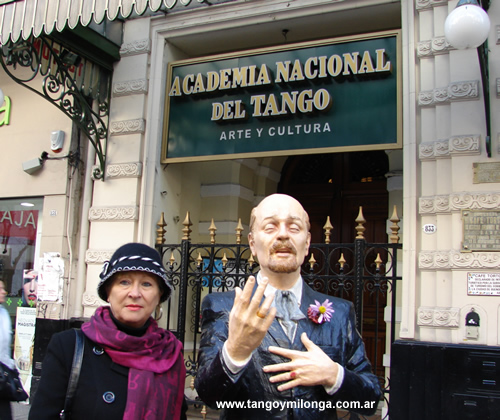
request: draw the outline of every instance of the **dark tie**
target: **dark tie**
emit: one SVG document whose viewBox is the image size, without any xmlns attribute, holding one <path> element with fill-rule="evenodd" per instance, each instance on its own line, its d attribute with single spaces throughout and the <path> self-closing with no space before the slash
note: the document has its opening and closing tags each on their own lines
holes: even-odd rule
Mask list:
<svg viewBox="0 0 500 420">
<path fill-rule="evenodd" d="M 297 326 L 297 321 L 306 317 L 300 310 L 295 296 L 292 292 L 288 291 L 277 290 L 275 299 L 275 303 L 277 310 L 276 317 L 280 319 L 282 325 L 290 340 L 293 341 Z"/>
</svg>

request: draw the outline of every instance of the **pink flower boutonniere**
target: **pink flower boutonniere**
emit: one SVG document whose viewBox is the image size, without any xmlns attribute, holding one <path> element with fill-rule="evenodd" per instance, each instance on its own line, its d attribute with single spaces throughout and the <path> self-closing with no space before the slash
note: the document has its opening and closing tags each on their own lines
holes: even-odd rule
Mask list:
<svg viewBox="0 0 500 420">
<path fill-rule="evenodd" d="M 321 324 L 327 321 L 330 321 L 334 310 L 332 307 L 332 304 L 327 298 L 322 304 L 315 299 L 315 304 L 311 304 L 307 310 L 308 316 L 314 323 Z"/>
</svg>

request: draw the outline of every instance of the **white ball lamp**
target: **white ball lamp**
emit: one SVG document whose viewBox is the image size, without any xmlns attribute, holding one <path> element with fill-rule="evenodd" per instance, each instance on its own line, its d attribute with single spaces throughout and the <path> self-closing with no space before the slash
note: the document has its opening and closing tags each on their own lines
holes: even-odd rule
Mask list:
<svg viewBox="0 0 500 420">
<path fill-rule="evenodd" d="M 446 20 L 444 29 L 447 42 L 457 49 L 477 48 L 487 40 L 489 33 L 491 24 L 487 13 L 479 4 L 477 0 L 460 0 L 455 8 L 448 16 Z"/>
</svg>

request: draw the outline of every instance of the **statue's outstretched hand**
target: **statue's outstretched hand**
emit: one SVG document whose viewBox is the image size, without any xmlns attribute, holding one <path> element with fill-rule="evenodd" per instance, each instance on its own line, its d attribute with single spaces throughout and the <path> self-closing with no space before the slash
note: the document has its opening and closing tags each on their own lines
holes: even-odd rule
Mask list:
<svg viewBox="0 0 500 420">
<path fill-rule="evenodd" d="M 275 294 L 269 294 L 261 305 L 261 301 L 268 283 L 268 279 L 264 277 L 261 281 L 252 297 L 252 294 L 256 280 L 252 275 L 247 281 L 242 291 L 239 287 L 235 289 L 235 298 L 233 306 L 229 316 L 228 338 L 226 342 L 226 349 L 230 357 L 236 361 L 242 361 L 248 358 L 255 349 L 260 345 L 275 317 L 276 312 L 276 308 L 270 308 Z"/>
</svg>

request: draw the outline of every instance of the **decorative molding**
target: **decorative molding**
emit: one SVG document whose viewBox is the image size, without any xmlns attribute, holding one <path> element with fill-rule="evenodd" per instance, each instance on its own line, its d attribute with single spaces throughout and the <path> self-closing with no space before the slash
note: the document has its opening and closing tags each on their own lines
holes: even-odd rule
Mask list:
<svg viewBox="0 0 500 420">
<path fill-rule="evenodd" d="M 126 96 L 137 94 L 146 94 L 148 91 L 148 79 L 139 79 L 137 80 L 132 80 L 128 81 L 120 82 L 113 84 L 112 93 L 113 97 L 117 97 Z"/>
<path fill-rule="evenodd" d="M 455 328 L 459 327 L 460 313 L 460 308 L 446 307 L 419 307 L 417 317 L 417 324 L 420 326 L 436 327 L 445 328 Z"/>
<path fill-rule="evenodd" d="M 419 197 L 419 213 L 422 214 L 445 213 L 443 212 L 449 213 L 449 196 L 436 196 L 432 197 Z"/>
<path fill-rule="evenodd" d="M 416 0 L 416 10 L 420 12 L 420 11 L 430 9 L 433 7 L 443 6 L 448 4 L 448 0 Z"/>
<path fill-rule="evenodd" d="M 433 55 L 432 46 L 432 42 L 431 40 L 427 40 L 425 41 L 421 41 L 417 43 L 416 52 L 417 50 L 417 57 L 421 58 L 424 57 L 428 57 Z"/>
<path fill-rule="evenodd" d="M 93 222 L 98 221 L 119 221 L 138 220 L 138 206 L 120 206 L 118 207 L 92 207 L 89 211 L 89 221 Z"/>
<path fill-rule="evenodd" d="M 121 135 L 131 134 L 144 133 L 145 129 L 145 119 L 135 119 L 131 120 L 112 122 L 110 126 L 110 135 L 114 136 Z"/>
<path fill-rule="evenodd" d="M 128 162 L 130 163 L 113 164 L 107 165 L 106 170 L 106 179 L 115 178 L 138 178 L 142 176 L 142 162 Z"/>
<path fill-rule="evenodd" d="M 487 209 L 500 209 L 500 192 L 462 192 L 458 193 L 453 193 L 449 195 L 422 197 L 419 200 L 419 213 L 422 214 L 449 213 L 456 211 L 476 209 L 478 210 Z"/>
<path fill-rule="evenodd" d="M 447 87 L 434 89 L 430 91 L 421 91 L 418 95 L 418 105 L 422 107 L 427 106 L 434 106 L 437 104 L 443 104 L 456 101 L 475 100 L 479 99 L 479 81 L 475 80 L 476 81 L 466 81 L 450 83 Z"/>
<path fill-rule="evenodd" d="M 142 54 L 149 53 L 150 51 L 150 42 L 149 38 L 146 39 L 133 41 L 133 42 L 122 45 L 120 49 L 120 57 L 124 57 Z"/>
<path fill-rule="evenodd" d="M 420 269 L 427 270 L 458 269 L 462 269 L 466 270 L 474 268 L 475 269 L 500 269 L 500 254 L 496 252 L 462 252 L 454 250 L 450 250 L 448 251 L 420 251 L 418 258 L 418 264 Z"/>
<path fill-rule="evenodd" d="M 480 134 L 472 135 L 454 136 L 450 137 L 448 141 L 449 151 L 450 155 L 454 156 L 457 155 L 463 156 L 464 155 L 480 155 Z"/>
<path fill-rule="evenodd" d="M 449 51 L 455 49 L 446 41 L 445 37 L 438 37 L 431 40 L 422 41 L 418 42 L 417 47 L 417 57 L 420 58 L 431 57 L 437 55 L 448 53 Z"/>
<path fill-rule="evenodd" d="M 103 302 L 98 296 L 97 294 L 93 293 L 84 292 L 82 299 L 82 303 L 84 307 L 98 307 L 102 306 Z"/>
<path fill-rule="evenodd" d="M 86 264 L 102 264 L 106 261 L 109 261 L 114 251 L 110 250 L 92 250 L 90 249 L 86 251 L 85 260 Z"/>
<path fill-rule="evenodd" d="M 448 139 L 438 140 L 433 142 L 421 143 L 419 146 L 419 157 L 421 161 L 425 161 L 438 159 L 449 158 L 452 156 L 479 155 L 480 153 L 480 135 L 466 135 L 462 136 L 453 136 Z"/>
<path fill-rule="evenodd" d="M 470 192 L 454 193 L 450 195 L 450 207 L 451 211 L 456 211 L 478 209 L 478 210 L 485 209 L 500 209 L 500 191 L 494 192 Z"/>
<path fill-rule="evenodd" d="M 451 83 L 448 87 L 448 99 L 451 101 L 474 100 L 479 98 L 479 81 L 475 80 L 476 81 L 469 81 L 457 82 Z"/>
</svg>

